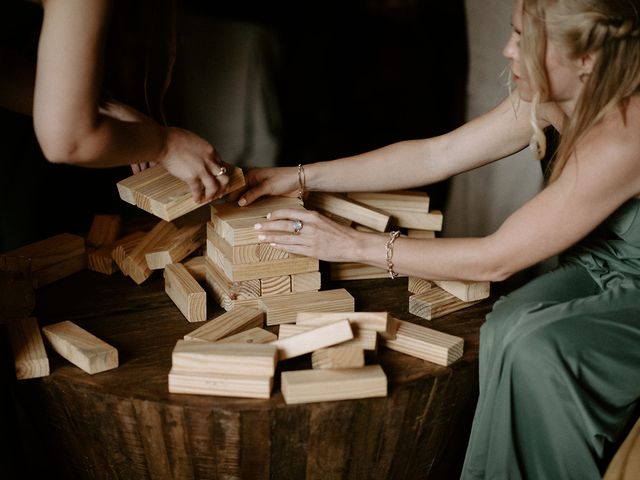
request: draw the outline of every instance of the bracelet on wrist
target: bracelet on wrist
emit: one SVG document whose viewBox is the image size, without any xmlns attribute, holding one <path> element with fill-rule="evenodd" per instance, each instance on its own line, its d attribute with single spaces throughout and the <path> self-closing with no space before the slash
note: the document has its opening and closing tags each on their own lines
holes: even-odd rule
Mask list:
<svg viewBox="0 0 640 480">
<path fill-rule="evenodd" d="M 306 188 L 306 178 L 304 168 L 302 164 L 300 164 L 299 163 L 297 173 L 298 171 L 298 181 L 299 183 L 298 198 L 302 203 L 305 192 Z"/>
<path fill-rule="evenodd" d="M 394 279 L 398 277 L 398 273 L 393 270 L 394 265 L 392 261 L 393 253 L 394 243 L 400 234 L 399 230 L 394 231 L 390 231 L 389 238 L 385 244 L 385 255 L 387 267 L 387 270 L 391 279 Z"/>
</svg>

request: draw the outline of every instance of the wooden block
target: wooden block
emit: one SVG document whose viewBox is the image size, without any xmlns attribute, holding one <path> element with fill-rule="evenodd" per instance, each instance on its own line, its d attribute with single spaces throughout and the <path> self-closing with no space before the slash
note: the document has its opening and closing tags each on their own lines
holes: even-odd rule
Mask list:
<svg viewBox="0 0 640 480">
<path fill-rule="evenodd" d="M 339 320 L 346 319 L 358 328 L 364 330 L 370 330 L 378 332 L 385 338 L 393 338 L 396 328 L 395 319 L 386 312 L 354 312 L 350 311 L 340 312 L 335 311 L 329 312 L 299 311 L 296 317 L 296 323 L 300 325 L 310 325 L 317 326 L 329 324 Z"/>
<path fill-rule="evenodd" d="M 278 338 L 274 333 L 259 327 L 255 327 L 249 329 L 216 341 L 216 343 L 257 343 L 259 344 L 272 342 Z"/>
<path fill-rule="evenodd" d="M 353 346 L 363 350 L 375 351 L 377 348 L 378 333 L 373 330 L 365 330 L 352 323 L 351 325 L 354 338 L 341 344 L 347 346 Z M 287 338 L 319 327 L 310 325 L 288 324 L 281 324 L 279 327 L 278 339 L 282 339 Z"/>
<path fill-rule="evenodd" d="M 283 360 L 292 358 L 312 352 L 316 350 L 338 344 L 353 339 L 353 333 L 350 325 L 347 320 L 342 320 L 310 330 L 284 339 L 278 339 L 269 344 L 274 345 L 278 348 L 278 359 Z"/>
<path fill-rule="evenodd" d="M 349 219 L 340 216 L 326 211 L 322 211 L 323 215 L 337 223 L 350 227 L 354 226 L 353 225 L 353 221 Z M 374 231 L 375 230 L 369 229 L 370 231 Z M 363 228 L 367 228 L 369 227 L 365 227 Z"/>
<path fill-rule="evenodd" d="M 97 248 L 112 245 L 119 237 L 122 230 L 122 217 L 119 215 L 95 215 L 88 233 L 86 242 L 87 246 Z"/>
<path fill-rule="evenodd" d="M 409 297 L 409 312 L 417 316 L 430 320 L 440 317 L 452 312 L 466 308 L 478 302 L 479 301 L 464 302 L 447 292 L 438 287 L 434 286 L 430 290 L 420 294 L 416 294 Z"/>
<path fill-rule="evenodd" d="M 320 290 L 321 286 L 321 274 L 318 270 L 317 272 L 311 272 L 295 274 L 291 274 L 291 292 L 294 293 L 308 292 L 312 292 Z"/>
<path fill-rule="evenodd" d="M 177 230 L 176 226 L 170 222 L 160 220 L 136 245 L 126 257 L 124 261 L 124 270 L 137 284 L 141 284 L 151 275 L 152 271 L 148 266 L 145 255 L 149 251 L 153 251 L 157 245 L 162 244 L 166 238 L 173 236 Z"/>
<path fill-rule="evenodd" d="M 200 327 L 184 336 L 184 340 L 197 340 L 209 342 L 213 342 L 228 336 L 235 334 L 253 327 L 262 327 L 264 322 L 264 313 L 258 309 L 243 307 L 237 307 L 232 310 L 224 313 L 210 320 Z"/>
<path fill-rule="evenodd" d="M 289 258 L 289 253 L 275 248 L 266 243 L 259 243 L 244 245 L 232 246 L 217 233 L 212 222 L 207 222 L 207 238 L 222 254 L 232 264 L 252 264 L 266 261 L 270 261 Z"/>
<path fill-rule="evenodd" d="M 398 227 L 412 229 L 416 229 L 438 231 L 442 231 L 443 220 L 443 216 L 441 212 L 437 211 L 433 211 L 429 213 L 406 212 L 394 210 L 388 212 L 391 216 L 390 223 Z"/>
<path fill-rule="evenodd" d="M 432 288 L 432 284 L 430 281 L 416 277 L 409 276 L 408 281 L 408 291 L 414 294 L 424 293 Z"/>
<path fill-rule="evenodd" d="M 233 282 L 226 277 L 208 257 L 205 257 L 206 283 L 214 299 L 220 306 L 226 310 L 230 310 L 239 305 L 256 308 L 258 308 L 258 300 L 260 293 L 260 284 L 259 280 L 250 280 L 242 282 Z"/>
<path fill-rule="evenodd" d="M 5 320 L 5 324 L 14 358 L 16 377 L 18 380 L 42 377 L 50 374 L 49 363 L 37 320 L 33 317 L 26 318 L 14 318 Z"/>
<path fill-rule="evenodd" d="M 340 345 L 332 347 L 325 348 L 314 351 L 311 356 L 312 366 L 313 369 L 332 369 L 359 368 L 363 367 L 365 362 L 363 349 L 352 345 Z"/>
<path fill-rule="evenodd" d="M 369 279 L 384 278 L 389 278 L 389 274 L 387 270 L 378 267 L 352 262 L 335 262 L 330 264 L 330 279 L 334 281 Z M 401 275 L 398 277 L 403 277 L 407 275 Z"/>
<path fill-rule="evenodd" d="M 428 213 L 430 200 L 428 194 L 422 191 L 406 190 L 396 190 L 398 191 L 380 192 L 353 192 L 347 194 L 348 198 L 355 200 L 363 204 L 374 207 L 387 212 L 398 211 L 424 213 Z"/>
<path fill-rule="evenodd" d="M 431 230 L 409 229 L 407 231 L 407 235 L 409 238 L 430 239 L 436 238 L 435 231 Z"/>
<path fill-rule="evenodd" d="M 236 375 L 221 373 L 185 372 L 172 368 L 168 376 L 168 389 L 170 393 L 194 394 L 249 398 L 266 399 L 270 398 L 273 382 L 273 377 L 262 376 Z"/>
<path fill-rule="evenodd" d="M 178 340 L 172 352 L 172 367 L 178 370 L 183 371 L 217 373 L 224 373 L 238 375 L 274 376 L 277 360 L 277 348 L 271 344 L 227 343 L 193 342 L 182 340 Z"/>
<path fill-rule="evenodd" d="M 387 395 L 387 378 L 380 365 L 370 365 L 362 368 L 331 370 L 302 370 L 281 372 L 281 388 L 284 399 L 287 404 L 292 404 L 378 397 L 383 397 Z"/>
<path fill-rule="evenodd" d="M 395 340 L 383 340 L 383 344 L 386 348 L 406 354 L 441 365 L 447 366 L 460 358 L 463 354 L 464 339 L 409 322 L 400 320 L 396 320 L 398 327 Z"/>
<path fill-rule="evenodd" d="M 126 259 L 145 236 L 147 232 L 140 231 L 136 231 L 121 238 L 112 245 L 111 256 L 124 275 L 128 275 L 126 268 Z"/>
<path fill-rule="evenodd" d="M 265 218 L 267 214 L 275 210 L 282 209 L 304 209 L 304 207 L 298 198 L 292 197 L 264 197 L 259 199 L 247 206 L 241 207 L 234 203 L 212 204 L 210 209 L 212 221 L 215 217 L 226 221 L 236 219 L 244 219 L 251 218 L 256 219 L 261 218 Z"/>
<path fill-rule="evenodd" d="M 52 348 L 63 357 L 89 374 L 93 374 L 112 369 L 118 367 L 118 351 L 113 347 L 70 321 L 65 321 L 43 327 L 43 331 Z"/>
<path fill-rule="evenodd" d="M 205 243 L 206 227 L 205 223 L 189 225 L 178 230 L 173 234 L 166 237 L 163 242 L 145 253 L 145 259 L 149 268 L 152 270 L 165 268 L 166 265 L 179 262 L 198 249 Z"/>
<path fill-rule="evenodd" d="M 338 194 L 322 192 L 311 192 L 305 206 L 311 209 L 325 211 L 353 221 L 354 222 L 371 228 L 378 232 L 384 232 L 389 224 L 390 216 L 384 212 L 356 201 L 348 199 Z"/>
<path fill-rule="evenodd" d="M 452 281 L 435 280 L 434 283 L 444 290 L 455 296 L 461 300 L 466 302 L 471 301 L 481 300 L 489 297 L 490 293 L 490 282 Z"/>
<path fill-rule="evenodd" d="M 281 275 L 283 276 L 269 277 L 260 279 L 261 289 L 261 296 L 276 295 L 291 293 L 291 275 Z"/>
<path fill-rule="evenodd" d="M 164 270 L 165 291 L 189 322 L 201 322 L 206 320 L 206 292 L 190 274 L 186 268 L 181 263 L 177 263 L 167 265 Z"/>
<path fill-rule="evenodd" d="M 295 293 L 258 298 L 258 305 L 260 309 L 266 312 L 266 321 L 267 325 L 278 325 L 284 323 L 294 323 L 298 311 L 324 312 L 339 311 L 343 312 L 348 311 L 353 311 L 355 302 L 353 297 L 344 289 L 334 289 L 324 291 Z"/>
<path fill-rule="evenodd" d="M 119 270 L 111 254 L 112 250 L 112 245 L 107 245 L 102 247 L 89 249 L 87 255 L 88 262 L 87 263 L 87 268 L 92 271 L 105 274 L 110 275 Z"/>
<path fill-rule="evenodd" d="M 2 258 L 15 257 L 24 257 L 31 260 L 31 272 L 35 288 L 39 288 L 71 275 L 85 269 L 87 265 L 87 258 L 84 238 L 73 234 L 63 233 L 19 248 L 0 255 L 0 268 L 11 262 Z"/>
<path fill-rule="evenodd" d="M 171 221 L 208 203 L 204 202 L 197 203 L 193 200 L 189 186 L 184 182 L 171 175 L 160 165 L 156 165 L 117 183 L 119 194 L 122 199 L 139 207 L 167 221 Z M 243 172 L 240 168 L 236 167 L 230 169 L 229 193 L 244 187 L 245 183 Z"/>
<path fill-rule="evenodd" d="M 183 262 L 183 264 L 196 281 L 205 283 L 206 279 L 206 275 L 205 256 L 200 255 L 191 258 Z"/>
</svg>

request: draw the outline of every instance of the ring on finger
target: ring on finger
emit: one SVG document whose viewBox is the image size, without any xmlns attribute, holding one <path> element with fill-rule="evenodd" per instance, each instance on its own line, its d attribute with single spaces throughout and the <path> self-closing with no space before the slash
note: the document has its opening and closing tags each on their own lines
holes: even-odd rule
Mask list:
<svg viewBox="0 0 640 480">
<path fill-rule="evenodd" d="M 303 227 L 304 226 L 302 221 L 298 219 L 293 222 L 293 233 L 295 234 L 299 234 Z"/>
<path fill-rule="evenodd" d="M 227 173 L 226 167 L 225 166 L 221 166 L 217 173 L 214 174 L 215 178 L 216 177 L 223 175 Z"/>
</svg>

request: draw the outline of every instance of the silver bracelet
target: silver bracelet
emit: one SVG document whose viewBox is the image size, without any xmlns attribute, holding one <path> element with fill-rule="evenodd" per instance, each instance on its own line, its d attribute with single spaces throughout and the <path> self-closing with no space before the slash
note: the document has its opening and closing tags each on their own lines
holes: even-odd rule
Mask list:
<svg viewBox="0 0 640 480">
<path fill-rule="evenodd" d="M 385 245 L 385 252 L 387 267 L 388 272 L 391 279 L 394 279 L 398 277 L 398 273 L 393 270 L 394 265 L 392 261 L 393 253 L 393 249 L 394 243 L 400 234 L 399 230 L 389 232 L 391 233 Z"/>
</svg>

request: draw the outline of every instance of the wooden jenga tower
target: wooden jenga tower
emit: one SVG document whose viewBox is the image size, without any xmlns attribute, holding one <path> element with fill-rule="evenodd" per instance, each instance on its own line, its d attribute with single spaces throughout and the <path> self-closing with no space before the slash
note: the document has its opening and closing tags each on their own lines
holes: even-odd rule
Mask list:
<svg viewBox="0 0 640 480">
<path fill-rule="evenodd" d="M 297 198 L 272 197 L 261 199 L 246 207 L 239 207 L 234 203 L 211 205 L 211 221 L 207 223 L 206 261 L 207 283 L 215 300 L 227 311 L 237 306 L 259 308 L 267 313 L 267 325 L 295 322 L 295 313 L 302 307 L 316 311 L 353 310 L 353 297 L 342 289 L 319 292 L 322 283 L 317 259 L 288 253 L 258 241 L 259 232 L 254 226 L 270 212 L 279 208 L 305 209 Z"/>
</svg>

